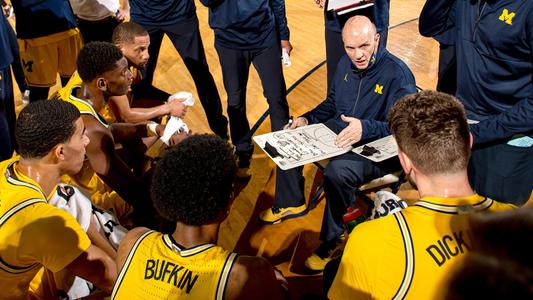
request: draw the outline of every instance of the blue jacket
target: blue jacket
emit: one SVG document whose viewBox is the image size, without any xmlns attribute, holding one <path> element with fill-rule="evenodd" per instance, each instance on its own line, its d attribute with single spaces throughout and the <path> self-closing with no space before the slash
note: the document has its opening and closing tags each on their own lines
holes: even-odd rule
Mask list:
<svg viewBox="0 0 533 300">
<path fill-rule="evenodd" d="M 289 31 L 285 11 L 285 4 L 284 0 L 200 0 L 205 6 L 209 7 L 209 26 L 214 29 L 215 37 L 215 44 L 226 48 L 247 50 L 265 48 L 269 47 L 277 43 L 281 40 L 289 40 Z"/>
<path fill-rule="evenodd" d="M 340 119 L 341 114 L 362 120 L 362 143 L 367 142 L 389 135 L 388 127 L 386 122 L 388 112 L 395 102 L 404 96 L 416 92 L 415 78 L 405 63 L 386 50 L 381 50 L 376 56 L 376 61 L 364 71 L 357 71 L 347 55 L 343 56 L 338 65 L 326 99 L 314 109 L 303 115 L 308 120 L 310 124 L 324 122 L 333 119 L 338 134 L 348 124 Z"/>
<path fill-rule="evenodd" d="M 133 20 L 141 25 L 154 26 L 161 26 L 172 25 L 188 21 L 196 16 L 196 8 L 194 0 L 129 0 L 130 6 L 130 13 Z"/>
<path fill-rule="evenodd" d="M 470 127 L 476 144 L 508 138 L 518 133 L 533 134 L 533 1 L 501 0 L 484 2 L 480 6 L 476 1 L 466 0 L 457 0 L 455 20 L 456 35 L 457 73 L 458 77 L 457 96 L 464 103 L 468 118 L 481 122 Z M 444 31 L 453 0 L 428 0 L 421 14 L 419 22 L 420 33 L 425 36 L 435 36 Z"/>
<path fill-rule="evenodd" d="M 371 9 L 372 13 L 371 19 L 375 25 L 378 32 L 388 29 L 389 25 L 389 14 L 390 0 L 374 0 L 374 4 Z M 337 16 L 335 13 L 326 11 L 327 7 L 327 0 L 324 7 L 325 26 L 327 30 L 337 32 L 341 32 L 342 30 Z"/>
<path fill-rule="evenodd" d="M 65 31 L 76 27 L 77 23 L 68 0 L 47 0 L 45 1 L 25 0 L 11 1 L 17 18 L 16 26 L 17 36 L 20 39 L 28 39 L 41 37 Z"/>
<path fill-rule="evenodd" d="M 9 67 L 13 61 L 14 57 L 13 56 L 13 46 L 17 46 L 17 40 L 13 41 L 12 34 L 12 30 L 6 18 L 2 12 L 0 12 L 0 70 Z M 17 51 L 18 51 L 18 46 L 16 47 Z"/>
</svg>

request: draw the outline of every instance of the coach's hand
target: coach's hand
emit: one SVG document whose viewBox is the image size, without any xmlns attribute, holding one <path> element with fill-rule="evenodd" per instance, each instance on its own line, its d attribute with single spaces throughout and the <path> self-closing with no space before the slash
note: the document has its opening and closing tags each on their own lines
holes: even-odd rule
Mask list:
<svg viewBox="0 0 533 300">
<path fill-rule="evenodd" d="M 299 127 L 306 126 L 308 125 L 308 121 L 306 118 L 302 117 L 298 117 L 291 122 L 285 125 L 283 129 L 295 129 Z"/>
<path fill-rule="evenodd" d="M 347 117 L 341 114 L 341 118 L 343 121 L 348 123 L 348 126 L 339 133 L 336 139 L 335 143 L 337 147 L 344 148 L 350 146 L 360 141 L 362 136 L 362 124 L 360 120 L 356 118 L 351 117 Z"/>
</svg>

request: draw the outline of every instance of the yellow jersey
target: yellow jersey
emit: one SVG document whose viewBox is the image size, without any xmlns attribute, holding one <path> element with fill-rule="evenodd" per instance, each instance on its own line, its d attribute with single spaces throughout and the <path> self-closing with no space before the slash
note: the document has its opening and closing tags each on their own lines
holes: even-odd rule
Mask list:
<svg viewBox="0 0 533 300">
<path fill-rule="evenodd" d="M 70 103 L 77 107 L 82 115 L 90 115 L 94 117 L 97 121 L 107 128 L 109 127 L 107 120 L 98 113 L 95 110 L 90 103 L 83 99 L 76 97 L 76 90 L 81 87 L 82 83 L 81 79 L 76 71 L 73 75 L 69 81 L 66 86 L 59 90 L 54 98 L 58 98 L 58 100 L 62 100 Z"/>
<path fill-rule="evenodd" d="M 336 276 L 328 294 L 328 299 L 438 299 L 443 297 L 447 276 L 464 258 L 464 254 L 471 249 L 471 239 L 468 221 L 468 213 L 472 211 L 499 211 L 513 209 L 513 205 L 501 203 L 476 195 L 462 198 L 422 198 L 413 205 L 395 214 L 358 225 L 350 235 Z"/>
<path fill-rule="evenodd" d="M 153 231 L 148 231 L 137 240 L 131 250 L 121 270 L 113 290 L 112 299 L 222 299 L 232 266 L 238 255 L 213 244 L 200 245 L 189 249 L 185 249 L 176 243 L 171 236 Z"/>
<path fill-rule="evenodd" d="M 29 284 L 32 279 L 43 266 L 54 272 L 62 270 L 90 246 L 91 242 L 86 234 L 74 218 L 68 213 L 49 204 L 46 197 L 36 182 L 20 173 L 16 169 L 19 159 L 16 157 L 0 163 L 0 290 L 3 296 L 7 296 L 11 299 L 28 299 Z"/>
</svg>

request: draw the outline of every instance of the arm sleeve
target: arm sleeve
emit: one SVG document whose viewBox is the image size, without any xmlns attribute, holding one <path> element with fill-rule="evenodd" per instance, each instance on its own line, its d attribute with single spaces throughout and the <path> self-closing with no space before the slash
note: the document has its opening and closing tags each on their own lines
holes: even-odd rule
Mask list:
<svg viewBox="0 0 533 300">
<path fill-rule="evenodd" d="M 476 124 L 471 124 L 470 129 L 476 143 L 482 143 L 500 139 L 506 138 L 518 133 L 524 133 L 533 130 L 533 98 L 527 98 L 522 100 L 504 112 L 486 119 Z"/>
<path fill-rule="evenodd" d="M 271 7 L 273 11 L 276 23 L 277 28 L 279 32 L 280 39 L 283 40 L 289 40 L 290 36 L 290 32 L 288 26 L 285 9 L 285 1 L 283 0 L 271 0 Z"/>
<path fill-rule="evenodd" d="M 449 19 L 449 14 L 453 5 L 456 0 L 427 0 L 421 12 L 419 19 L 419 31 L 421 35 L 428 37 L 432 37 L 442 33 L 446 30 L 447 24 L 450 20 Z"/>
<path fill-rule="evenodd" d="M 91 245 L 89 238 L 74 218 L 66 212 L 59 209 L 49 204 L 38 204 L 29 212 L 40 217 L 25 228 L 24 240 L 20 240 L 20 245 L 26 250 L 26 254 L 42 264 L 48 269 L 56 273 L 67 266 Z"/>
</svg>

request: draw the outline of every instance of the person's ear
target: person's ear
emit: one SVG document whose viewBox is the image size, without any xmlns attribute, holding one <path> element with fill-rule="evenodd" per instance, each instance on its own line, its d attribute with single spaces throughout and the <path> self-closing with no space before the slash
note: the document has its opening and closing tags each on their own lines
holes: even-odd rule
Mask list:
<svg viewBox="0 0 533 300">
<path fill-rule="evenodd" d="M 55 146 L 52 151 L 54 155 L 54 158 L 58 161 L 63 161 L 65 160 L 64 149 L 64 144 L 59 144 Z"/>
<path fill-rule="evenodd" d="M 407 175 L 411 173 L 413 169 L 413 167 L 411 159 L 403 152 L 399 149 L 398 150 L 398 157 L 400 161 L 400 165 L 401 164 L 404 171 Z"/>
<path fill-rule="evenodd" d="M 106 82 L 104 78 L 100 77 L 101 78 L 98 78 L 96 82 L 97 86 L 97 88 L 103 91 L 106 91 L 107 90 L 107 86 Z"/>
<path fill-rule="evenodd" d="M 473 144 L 473 136 L 470 132 L 469 134 L 469 138 L 470 148 L 472 148 Z"/>
<path fill-rule="evenodd" d="M 374 38 L 375 40 L 375 47 L 374 52 L 378 52 L 377 51 L 379 47 L 380 38 L 380 34 L 378 33 L 376 33 Z"/>
</svg>

